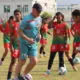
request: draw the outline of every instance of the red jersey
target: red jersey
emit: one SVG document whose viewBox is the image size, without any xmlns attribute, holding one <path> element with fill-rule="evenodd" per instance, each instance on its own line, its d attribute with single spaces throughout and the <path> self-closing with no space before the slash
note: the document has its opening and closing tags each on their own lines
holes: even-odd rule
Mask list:
<svg viewBox="0 0 80 80">
<path fill-rule="evenodd" d="M 48 24 L 44 24 L 41 26 L 41 30 L 40 31 L 42 36 L 40 42 L 40 44 L 45 45 L 43 44 L 47 44 L 47 36 L 48 28 Z"/>
<path fill-rule="evenodd" d="M 5 23 L 0 25 L 0 31 L 6 34 L 9 34 L 9 29 L 10 31 L 9 26 L 10 26 L 9 22 L 7 22 Z"/>
<path fill-rule="evenodd" d="M 77 23 L 73 24 L 71 29 L 72 31 L 72 35 L 74 35 L 74 44 L 76 42 L 80 42 L 80 23 L 75 24 Z"/>
<path fill-rule="evenodd" d="M 41 30 L 40 30 L 42 37 L 46 39 L 47 37 L 48 28 L 48 24 L 45 24 L 41 26 Z"/>
<path fill-rule="evenodd" d="M 69 31 L 69 27 L 68 27 L 67 23 L 63 22 L 64 23 L 60 23 L 54 22 L 52 26 L 53 30 L 53 39 L 51 49 L 52 52 L 61 51 L 69 50 L 69 46 L 65 44 L 67 44 L 67 35 Z"/>
<path fill-rule="evenodd" d="M 54 28 L 53 31 L 53 35 L 56 36 L 54 35 L 59 36 L 63 36 L 61 37 L 65 36 L 66 33 L 67 35 L 67 32 L 69 29 L 66 23 L 65 22 L 58 24 L 60 23 L 54 22 L 52 28 Z"/>
<path fill-rule="evenodd" d="M 48 31 L 48 24 L 45 24 L 41 26 L 41 29 L 42 33 L 47 33 Z"/>
<path fill-rule="evenodd" d="M 71 30 L 76 34 L 74 35 L 80 34 L 80 23 L 78 24 L 74 23 L 76 24 L 73 24 Z"/>
<path fill-rule="evenodd" d="M 10 32 L 12 36 L 17 37 L 18 37 L 18 33 L 19 27 L 20 24 L 16 22 L 13 22 L 11 26 L 10 24 Z"/>
</svg>

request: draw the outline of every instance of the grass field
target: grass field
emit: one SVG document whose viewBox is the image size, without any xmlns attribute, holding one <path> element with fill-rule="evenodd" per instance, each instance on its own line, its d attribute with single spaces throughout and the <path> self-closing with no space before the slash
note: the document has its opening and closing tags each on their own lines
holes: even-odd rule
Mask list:
<svg viewBox="0 0 80 80">
<path fill-rule="evenodd" d="M 47 56 L 45 57 L 39 58 L 39 61 L 35 68 L 31 71 L 32 77 L 33 75 L 33 80 L 80 80 L 80 65 L 77 65 L 78 69 L 78 71 L 77 72 L 73 71 L 72 67 L 71 66 L 67 60 L 65 56 L 65 62 L 68 72 L 67 74 L 63 76 L 59 76 L 58 73 L 58 57 L 57 56 L 59 55 L 56 55 L 56 57 L 53 65 L 51 71 L 51 75 L 50 76 L 46 76 L 46 77 L 42 75 L 47 69 L 47 65 L 49 56 L 51 41 L 51 37 L 49 35 L 48 40 L 48 45 L 46 46 L 46 50 Z M 6 80 L 6 77 L 9 65 L 10 61 L 10 53 L 8 53 L 8 55 L 5 60 L 2 66 L 0 66 L 0 80 Z M 0 57 L 1 57 L 4 51 L 2 39 L 2 34 L 0 34 Z M 26 64 L 28 63 L 27 61 Z"/>
</svg>

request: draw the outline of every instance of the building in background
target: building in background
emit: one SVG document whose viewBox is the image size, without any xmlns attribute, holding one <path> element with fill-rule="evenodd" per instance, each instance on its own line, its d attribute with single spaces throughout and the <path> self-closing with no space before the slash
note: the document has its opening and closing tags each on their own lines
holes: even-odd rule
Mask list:
<svg viewBox="0 0 80 80">
<path fill-rule="evenodd" d="M 63 13 L 65 17 L 65 21 L 68 21 L 70 24 L 72 20 L 71 15 L 72 11 L 76 9 L 80 9 L 80 4 L 70 4 L 68 5 L 59 5 L 57 6 L 57 10 L 58 12 L 62 12 Z"/>
<path fill-rule="evenodd" d="M 9 16 L 13 15 L 13 11 L 16 9 L 22 10 L 21 11 L 23 16 L 24 16 L 29 13 L 31 12 L 32 6 L 33 4 L 38 2 L 39 3 L 42 5 L 43 9 L 43 11 L 47 11 L 54 15 L 57 9 L 56 6 L 56 0 L 0 0 L 0 17 L 5 18 L 3 19 L 7 19 Z"/>
</svg>

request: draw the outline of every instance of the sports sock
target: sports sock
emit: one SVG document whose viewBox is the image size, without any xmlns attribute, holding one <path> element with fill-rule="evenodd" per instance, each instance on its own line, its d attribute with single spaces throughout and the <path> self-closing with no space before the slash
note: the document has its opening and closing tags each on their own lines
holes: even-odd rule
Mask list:
<svg viewBox="0 0 80 80">
<path fill-rule="evenodd" d="M 12 72 L 9 71 L 7 77 L 7 79 L 11 79 Z"/>
<path fill-rule="evenodd" d="M 68 60 L 73 67 L 74 64 L 72 58 L 69 58 Z"/>
</svg>

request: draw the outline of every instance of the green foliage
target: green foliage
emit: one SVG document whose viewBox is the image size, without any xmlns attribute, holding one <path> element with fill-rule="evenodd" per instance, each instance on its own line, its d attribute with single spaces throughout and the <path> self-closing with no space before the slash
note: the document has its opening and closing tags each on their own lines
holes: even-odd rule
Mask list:
<svg viewBox="0 0 80 80">
<path fill-rule="evenodd" d="M 43 12 L 41 15 L 42 18 L 51 18 L 52 16 L 52 14 L 48 12 Z"/>
</svg>

